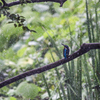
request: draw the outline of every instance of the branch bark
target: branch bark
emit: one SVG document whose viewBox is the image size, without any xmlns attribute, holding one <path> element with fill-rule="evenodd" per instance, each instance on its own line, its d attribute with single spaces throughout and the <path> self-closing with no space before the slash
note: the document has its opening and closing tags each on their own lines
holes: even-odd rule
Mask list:
<svg viewBox="0 0 100 100">
<path fill-rule="evenodd" d="M 7 2 L 6 4 L 5 0 L 1 0 L 3 4 L 3 6 L 6 6 Z"/>
<path fill-rule="evenodd" d="M 30 3 L 43 2 L 55 2 L 60 3 L 60 7 L 62 7 L 65 1 L 68 1 L 66 0 L 26 0 L 25 2 L 21 2 L 24 4 L 25 3 Z M 22 3 L 19 1 L 15 1 L 10 3 L 6 3 L 5 0 L 2 0 L 3 4 L 2 8 L 5 6 L 11 7 L 12 6 L 21 4 Z"/>
<path fill-rule="evenodd" d="M 33 74 L 38 74 L 51 69 L 63 64 L 72 60 L 86 53 L 90 50 L 95 49 L 100 49 L 100 43 L 86 43 L 88 44 L 85 43 L 83 44 L 82 44 L 79 50 L 70 55 L 69 56 L 67 60 L 64 59 L 64 58 L 60 60 L 55 62 L 48 65 L 42 66 L 44 67 L 34 69 L 21 74 L 9 79 L 4 81 L 0 83 L 0 88 L 1 88 L 9 84 L 19 80 L 26 77 L 26 76 L 35 75 Z"/>
</svg>

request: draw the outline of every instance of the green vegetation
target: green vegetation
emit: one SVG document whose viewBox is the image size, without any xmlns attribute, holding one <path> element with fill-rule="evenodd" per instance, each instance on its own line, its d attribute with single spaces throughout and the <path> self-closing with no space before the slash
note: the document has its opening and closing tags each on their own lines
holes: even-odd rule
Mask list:
<svg viewBox="0 0 100 100">
<path fill-rule="evenodd" d="M 100 0 L 69 0 L 64 3 L 63 7 L 59 7 L 59 4 L 50 2 L 44 3 L 25 4 L 11 7 L 10 12 L 12 14 L 17 14 L 21 16 L 22 20 L 26 19 L 25 24 L 30 30 L 34 30 L 37 32 L 32 31 L 28 31 L 22 30 L 23 26 L 19 27 L 16 27 L 17 23 L 8 23 L 11 21 L 7 16 L 7 18 L 1 14 L 0 21 L 0 82 L 1 82 L 15 76 L 32 69 L 38 68 L 56 61 L 63 58 L 63 46 L 60 44 L 63 43 L 70 47 L 70 54 L 71 54 L 79 49 L 81 44 L 84 43 L 100 42 L 99 40 L 100 36 L 99 29 L 100 31 L 99 24 L 99 16 L 100 18 L 99 10 Z M 94 86 L 100 85 L 100 50 L 92 50 L 86 54 L 76 59 L 58 67 L 45 72 L 40 74 L 30 76 L 18 81 L 8 85 L 0 89 L 0 100 L 30 100 L 28 99 L 35 100 L 75 100 L 99 100 L 100 96 L 100 89 L 93 89 Z"/>
</svg>

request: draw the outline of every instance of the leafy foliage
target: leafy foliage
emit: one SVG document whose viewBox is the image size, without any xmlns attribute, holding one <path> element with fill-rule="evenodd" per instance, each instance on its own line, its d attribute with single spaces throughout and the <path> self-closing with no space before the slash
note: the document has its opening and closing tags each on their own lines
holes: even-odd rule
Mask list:
<svg viewBox="0 0 100 100">
<path fill-rule="evenodd" d="M 28 98 L 33 99 L 37 96 L 39 91 L 37 86 L 33 84 L 30 84 L 26 82 L 21 82 L 23 83 L 20 83 L 16 90 L 16 94 L 17 94 L 24 97 L 24 98 Z"/>
<path fill-rule="evenodd" d="M 35 33 L 37 32 L 35 30 L 31 30 L 25 25 L 26 19 L 25 21 L 25 17 L 21 16 L 18 14 L 12 14 L 7 10 L 10 10 L 10 8 L 6 6 L 2 8 L 0 8 L 0 16 L 1 18 L 1 14 L 2 14 L 8 18 L 9 19 L 8 23 L 13 23 L 16 29 L 16 27 L 22 27 L 24 31 L 36 32 Z M 19 1 L 21 2 L 22 5 L 24 1 L 24 0 Z M 2 3 L 0 1 L 0 6 L 2 6 Z"/>
</svg>

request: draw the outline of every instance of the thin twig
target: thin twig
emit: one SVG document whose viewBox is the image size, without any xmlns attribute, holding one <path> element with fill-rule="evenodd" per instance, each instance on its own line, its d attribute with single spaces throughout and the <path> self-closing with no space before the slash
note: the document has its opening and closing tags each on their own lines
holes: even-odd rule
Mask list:
<svg viewBox="0 0 100 100">
<path fill-rule="evenodd" d="M 82 44 L 80 49 L 72 54 L 70 55 L 69 56 L 67 60 L 63 59 L 60 60 L 45 66 L 42 66 L 44 67 L 34 69 L 21 74 L 9 79 L 4 81 L 0 83 L 0 88 L 1 88 L 9 84 L 19 80 L 26 77 L 26 76 L 35 75 L 33 74 L 38 74 L 51 69 L 63 64 L 72 60 L 86 53 L 90 50 L 95 49 L 100 49 L 100 43 L 86 43 L 88 44 L 85 43 L 83 44 Z"/>
</svg>

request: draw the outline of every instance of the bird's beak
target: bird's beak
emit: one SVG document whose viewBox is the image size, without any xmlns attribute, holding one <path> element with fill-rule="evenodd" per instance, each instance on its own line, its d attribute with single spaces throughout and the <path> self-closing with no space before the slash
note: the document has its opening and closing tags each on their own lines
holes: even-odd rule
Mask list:
<svg viewBox="0 0 100 100">
<path fill-rule="evenodd" d="M 63 43 L 62 45 L 65 47 L 65 45 Z"/>
</svg>

